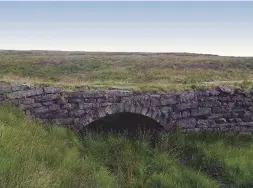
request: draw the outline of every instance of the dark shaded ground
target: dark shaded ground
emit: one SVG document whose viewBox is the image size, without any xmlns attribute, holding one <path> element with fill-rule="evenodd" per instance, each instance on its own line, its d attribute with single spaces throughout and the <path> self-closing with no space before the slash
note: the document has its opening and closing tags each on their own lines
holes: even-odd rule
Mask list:
<svg viewBox="0 0 253 188">
<path fill-rule="evenodd" d="M 152 119 L 148 117 L 142 115 L 131 113 L 120 113 L 118 114 L 110 115 L 93 122 L 90 124 L 86 126 L 87 127 L 83 130 L 83 134 L 85 131 L 100 132 L 121 133 L 125 134 L 130 137 L 135 138 L 133 137 L 137 137 L 140 132 L 145 134 L 150 137 L 155 136 L 155 135 L 163 130 L 163 127 L 158 123 Z"/>
</svg>

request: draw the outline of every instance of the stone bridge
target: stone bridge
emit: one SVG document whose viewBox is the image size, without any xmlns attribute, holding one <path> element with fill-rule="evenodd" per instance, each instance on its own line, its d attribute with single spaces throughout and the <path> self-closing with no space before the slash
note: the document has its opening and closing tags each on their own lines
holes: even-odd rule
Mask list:
<svg viewBox="0 0 253 188">
<path fill-rule="evenodd" d="M 127 91 L 110 90 L 106 91 L 65 91 L 59 87 L 49 87 L 35 86 L 24 84 L 0 84 L 0 104 L 4 105 L 9 104 L 16 106 L 22 109 L 26 114 L 43 122 L 52 123 L 70 127 L 77 131 L 81 130 L 87 125 L 99 119 L 111 114 L 123 113 L 127 112 L 146 116 L 154 120 L 161 125 L 162 130 L 169 131 L 174 129 L 180 126 L 185 132 L 196 131 L 218 131 L 227 132 L 231 131 L 248 134 L 253 134 L 253 89 L 243 90 L 235 90 L 225 87 L 218 87 L 214 89 L 194 91 L 189 91 L 174 93 L 163 93 L 159 94 L 149 93 L 139 93 Z"/>
</svg>

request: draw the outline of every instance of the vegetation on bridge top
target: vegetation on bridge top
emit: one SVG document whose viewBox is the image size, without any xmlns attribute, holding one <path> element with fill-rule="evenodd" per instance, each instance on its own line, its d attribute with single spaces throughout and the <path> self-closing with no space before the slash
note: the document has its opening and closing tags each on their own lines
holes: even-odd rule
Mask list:
<svg viewBox="0 0 253 188">
<path fill-rule="evenodd" d="M 242 88 L 253 87 L 253 57 L 227 57 L 211 55 L 194 54 L 186 53 L 116 53 L 82 52 L 37 51 L 0 51 L 0 80 L 9 82 L 14 81 L 21 81 L 46 85 L 60 85 L 70 89 L 76 86 L 80 86 L 97 89 L 100 88 L 104 89 L 115 88 L 138 91 L 179 91 L 187 89 L 193 89 L 205 87 L 212 87 L 218 85 L 224 85 Z"/>
</svg>

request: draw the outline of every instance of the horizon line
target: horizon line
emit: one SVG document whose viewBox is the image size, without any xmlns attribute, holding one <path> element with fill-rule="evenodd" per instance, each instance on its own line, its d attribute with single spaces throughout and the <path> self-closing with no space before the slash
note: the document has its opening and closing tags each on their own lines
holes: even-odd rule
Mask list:
<svg viewBox="0 0 253 188">
<path fill-rule="evenodd" d="M 189 54 L 213 56 L 228 57 L 253 57 L 253 56 L 249 56 L 231 55 L 226 55 L 211 53 L 192 52 L 180 51 L 155 51 L 157 52 L 151 51 L 113 51 L 97 50 L 99 51 L 91 50 L 59 50 L 53 49 L 55 50 L 49 49 L 51 50 L 43 49 L 7 49 L 0 49 L 0 51 L 40 51 L 57 52 L 81 52 L 98 53 L 132 53 L 141 54 L 139 53 L 146 54 Z"/>
</svg>

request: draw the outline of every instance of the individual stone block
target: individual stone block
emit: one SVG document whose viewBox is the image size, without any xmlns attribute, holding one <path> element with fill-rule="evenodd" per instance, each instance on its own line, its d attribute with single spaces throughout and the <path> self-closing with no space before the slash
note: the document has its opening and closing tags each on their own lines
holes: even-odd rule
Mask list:
<svg viewBox="0 0 253 188">
<path fill-rule="evenodd" d="M 35 98 L 35 101 L 40 102 L 46 102 L 54 100 L 59 98 L 60 97 L 59 94 L 45 94 L 47 95 L 42 95 Z"/>
<path fill-rule="evenodd" d="M 213 88 L 213 90 L 209 90 L 207 91 L 210 97 L 211 96 L 217 96 L 221 93 L 216 89 L 214 90 Z"/>
<path fill-rule="evenodd" d="M 34 103 L 32 104 L 19 104 L 19 107 L 23 110 L 30 109 L 40 107 L 43 105 L 40 103 Z"/>
<path fill-rule="evenodd" d="M 201 108 L 193 109 L 191 111 L 191 116 L 200 116 L 207 115 L 211 114 L 211 108 L 199 107 Z"/>
<path fill-rule="evenodd" d="M 61 109 L 60 106 L 61 105 L 54 104 L 49 106 L 48 105 L 48 109 L 51 111 L 56 111 Z"/>
<path fill-rule="evenodd" d="M 105 104 L 104 102 L 102 106 L 102 104 L 100 105 L 97 103 L 78 103 L 78 108 L 81 109 L 91 109 L 98 108 L 100 106 L 104 107 L 105 106 L 110 106 L 111 104 L 112 103 L 104 105 Z"/>
<path fill-rule="evenodd" d="M 62 118 L 58 119 L 53 119 L 52 122 L 60 125 L 70 125 L 74 123 L 74 119 L 72 118 Z"/>
<path fill-rule="evenodd" d="M 49 109 L 47 107 L 43 106 L 35 108 L 32 109 L 32 110 L 34 114 L 40 114 L 44 113 L 49 112 Z"/>
<path fill-rule="evenodd" d="M 0 94 L 0 101 L 6 100 L 5 99 L 5 98 L 3 94 Z"/>
<path fill-rule="evenodd" d="M 183 111 L 182 113 L 181 111 L 182 118 L 186 118 L 191 116 L 191 115 L 190 111 Z"/>
<path fill-rule="evenodd" d="M 216 119 L 215 122 L 219 124 L 226 123 L 227 122 L 225 118 L 219 118 L 221 119 Z"/>
<path fill-rule="evenodd" d="M 72 103 L 84 103 L 85 102 L 83 98 L 71 98 L 67 100 L 69 101 L 67 102 Z"/>
<path fill-rule="evenodd" d="M 81 98 L 80 102 L 82 102 L 83 101 L 89 103 L 96 103 L 96 98 L 86 98 L 82 100 Z M 105 101 L 108 102 L 110 102 L 110 100 Z M 78 102 L 79 102 L 79 101 L 78 100 Z"/>
<path fill-rule="evenodd" d="M 22 99 L 14 99 L 10 101 L 12 102 L 11 103 L 17 106 L 21 104 L 22 104 Z"/>
<path fill-rule="evenodd" d="M 148 114 L 147 112 L 146 116 L 151 117 L 153 113 L 155 110 L 156 109 L 151 109 L 153 108 L 149 109 Z"/>
<path fill-rule="evenodd" d="M 163 105 L 170 105 L 178 103 L 177 96 L 175 95 L 161 95 L 160 104 Z"/>
<path fill-rule="evenodd" d="M 135 112 L 135 113 L 140 114 L 141 114 L 142 108 L 140 105 L 136 105 Z M 122 105 L 119 105 L 119 112 L 123 112 L 122 111 L 120 106 Z"/>
<path fill-rule="evenodd" d="M 186 128 L 194 128 L 196 125 L 196 119 L 194 118 L 188 118 L 186 119 L 181 119 L 177 121 L 179 122 L 175 123 L 179 126 Z"/>
<path fill-rule="evenodd" d="M 106 116 L 105 108 L 99 108 L 98 111 L 98 115 L 101 119 L 102 118 Z"/>
<path fill-rule="evenodd" d="M 232 94 L 234 90 L 231 88 L 224 86 L 217 86 L 216 88 L 220 93 L 227 94 Z"/>
<path fill-rule="evenodd" d="M 56 111 L 58 112 L 58 116 L 64 118 L 70 117 L 69 116 L 69 111 L 65 109 L 60 109 L 62 110 Z"/>
<path fill-rule="evenodd" d="M 29 97 L 43 94 L 43 89 L 41 88 L 35 88 L 37 89 L 33 89 L 24 91 L 18 91 L 10 93 L 7 94 L 7 98 L 10 99 L 16 99 L 25 97 Z"/>
<path fill-rule="evenodd" d="M 62 105 L 61 106 L 62 109 L 66 109 L 71 110 L 76 108 L 79 106 L 76 104 L 67 103 Z"/>
<path fill-rule="evenodd" d="M 63 91 L 63 89 L 59 87 L 53 87 L 49 86 L 51 87 L 44 87 L 44 92 L 47 94 L 51 94 L 58 93 L 62 91 Z"/>
<path fill-rule="evenodd" d="M 239 108 L 242 107 L 248 107 L 252 106 L 252 101 L 247 100 L 244 100 L 240 101 L 236 101 L 234 105 L 234 106 Z"/>
<path fill-rule="evenodd" d="M 192 103 L 184 103 L 176 104 L 175 109 L 177 111 L 181 111 L 189 109 L 193 109 L 198 107 L 198 103 L 196 102 Z"/>
<path fill-rule="evenodd" d="M 70 111 L 70 116 L 76 117 L 80 117 L 84 115 L 86 113 L 84 112 L 86 111 L 82 110 L 77 109 L 77 110 Z"/>
<path fill-rule="evenodd" d="M 172 108 L 168 106 L 164 106 L 166 107 L 161 107 L 160 109 L 162 113 L 167 114 L 172 112 Z"/>
<path fill-rule="evenodd" d="M 14 91 L 20 91 L 27 90 L 31 88 L 29 85 L 23 84 L 11 84 L 10 87 L 11 85 L 11 90 Z"/>
<path fill-rule="evenodd" d="M 222 102 L 220 102 L 217 100 L 210 99 L 206 99 L 206 100 L 199 102 L 198 106 L 199 105 L 201 107 L 215 107 L 223 105 L 220 103 Z"/>
<path fill-rule="evenodd" d="M 50 101 L 46 102 L 42 102 L 43 107 L 44 106 L 48 106 L 56 104 L 55 103 L 55 101 Z"/>
<path fill-rule="evenodd" d="M 253 122 L 241 122 L 236 124 L 238 125 L 236 126 L 245 127 L 253 127 Z"/>
<path fill-rule="evenodd" d="M 98 106 L 103 107 L 110 106 L 114 103 L 106 102 L 104 103 L 98 104 Z M 97 105 L 93 103 L 89 103 L 89 104 L 93 104 L 93 106 L 97 106 Z"/>
<path fill-rule="evenodd" d="M 8 93 L 12 91 L 11 88 L 11 86 L 9 85 L 0 85 L 0 94 Z"/>
<path fill-rule="evenodd" d="M 181 112 L 172 112 L 170 115 L 172 119 L 181 119 L 182 117 Z"/>
<path fill-rule="evenodd" d="M 162 116 L 162 112 L 159 110 L 157 109 L 153 111 L 151 116 L 150 117 L 154 119 L 158 119 Z"/>
<path fill-rule="evenodd" d="M 194 101 L 195 99 L 196 101 L 196 96 L 194 91 L 187 91 L 185 92 L 184 92 L 180 94 L 179 93 L 178 100 L 181 102 L 185 102 L 185 103 Z"/>
<path fill-rule="evenodd" d="M 221 106 L 219 107 L 212 107 L 211 109 L 212 113 L 218 114 L 219 113 L 227 113 L 231 111 L 231 110 L 232 109 L 227 106 Z"/>
<path fill-rule="evenodd" d="M 94 120 L 92 113 L 93 115 L 92 111 L 91 113 L 85 115 L 84 118 L 85 118 L 87 123 L 92 123 Z M 107 113 L 106 115 L 108 115 Z"/>
<path fill-rule="evenodd" d="M 157 106 L 161 105 L 160 104 L 160 99 L 152 98 L 150 100 L 150 105 L 154 107 Z"/>
<path fill-rule="evenodd" d="M 147 108 L 142 108 L 141 114 L 144 115 L 146 115 L 148 113 L 149 109 Z"/>
<path fill-rule="evenodd" d="M 119 105 L 117 104 L 113 104 L 112 103 L 111 108 L 114 114 L 115 113 L 119 113 L 120 112 L 119 109 Z M 133 106 L 134 108 L 131 108 L 131 112 L 134 113 L 135 112 L 135 106 Z"/>
<path fill-rule="evenodd" d="M 157 94 L 150 94 L 150 96 L 151 98 L 159 100 L 161 97 L 161 95 Z"/>
<path fill-rule="evenodd" d="M 123 97 L 132 95 L 132 92 L 128 91 L 113 90 L 110 90 L 106 92 L 106 95 L 109 97 Z"/>
<path fill-rule="evenodd" d="M 35 102 L 33 98 L 26 98 L 24 99 L 23 99 L 22 103 L 25 104 L 33 104 Z"/>
<path fill-rule="evenodd" d="M 217 113 L 211 113 L 208 117 L 208 119 L 217 119 L 226 117 L 230 117 L 230 113 L 226 114 L 221 113 L 215 114 Z"/>
<path fill-rule="evenodd" d="M 70 99 L 83 98 L 84 93 L 82 92 L 65 92 L 64 95 L 65 98 Z"/>
<path fill-rule="evenodd" d="M 197 127 L 201 128 L 202 127 L 210 128 L 211 127 L 215 127 L 215 121 L 213 120 L 197 120 Z"/>
<path fill-rule="evenodd" d="M 95 92 L 83 92 L 82 95 L 83 98 L 95 98 L 104 97 L 105 95 L 105 93 L 103 92 L 93 91 Z"/>
<path fill-rule="evenodd" d="M 219 96 L 218 99 L 220 102 L 231 102 L 231 100 L 230 96 Z"/>
<path fill-rule="evenodd" d="M 106 103 L 107 101 L 107 99 L 102 97 L 101 98 L 97 98 L 96 101 L 99 103 Z"/>
<path fill-rule="evenodd" d="M 105 113 L 108 115 L 112 114 L 113 112 L 111 108 L 111 106 L 107 106 L 106 108 L 105 106 Z"/>
</svg>

